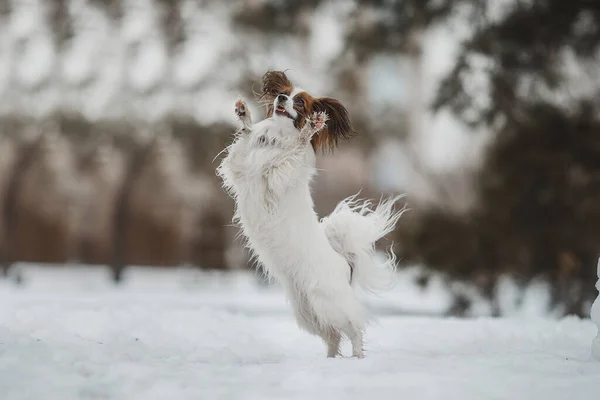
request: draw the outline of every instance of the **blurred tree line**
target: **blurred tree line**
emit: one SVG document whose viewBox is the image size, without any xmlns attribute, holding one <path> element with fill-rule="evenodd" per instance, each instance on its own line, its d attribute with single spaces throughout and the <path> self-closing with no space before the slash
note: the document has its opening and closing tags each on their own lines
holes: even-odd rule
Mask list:
<svg viewBox="0 0 600 400">
<path fill-rule="evenodd" d="M 167 57 L 176 57 L 201 24 L 190 17 L 192 11 L 223 7 L 236 33 L 236 42 L 202 79 L 189 80 L 184 105 L 200 101 L 192 93 L 214 93 L 206 82 L 216 82 L 217 92 L 239 90 L 251 97 L 253 85 L 264 71 L 276 64 L 268 50 L 284 47 L 298 55 L 293 66 L 310 65 L 309 43 L 313 20 L 326 6 L 341 18 L 343 30 L 342 48 L 322 65 L 302 71 L 324 93 L 333 94 L 347 104 L 360 135 L 351 145 L 368 155 L 382 135 L 390 134 L 405 142 L 418 131 L 413 115 L 419 109 L 374 111 L 367 100 L 367 71 L 371 62 L 381 54 L 407 57 L 412 63 L 412 80 L 419 86 L 424 33 L 436 26 L 453 23 L 468 24 L 468 33 L 460 45 L 455 64 L 441 84 L 430 107 L 432 111 L 449 111 L 473 132 L 491 132 L 493 139 L 486 148 L 481 167 L 463 172 L 475 199 L 472 205 L 457 208 L 444 205 L 444 194 L 457 186 L 456 181 L 430 173 L 412 158 L 415 169 L 437 189 L 441 200 L 434 204 L 421 204 L 409 195 L 408 202 L 411 209 L 393 236 L 402 264 L 418 263 L 445 275 L 449 281 L 471 282 L 490 303 L 494 314 L 499 315 L 498 279 L 509 273 L 523 289 L 539 278 L 551 283 L 553 310 L 559 314 L 587 314 L 594 293 L 594 265 L 600 251 L 600 193 L 599 80 L 600 3 L 590 0 L 487 1 L 483 0 L 316 0 L 304 1 L 286 0 L 184 1 L 147 0 L 157 9 L 160 34 L 164 39 Z M 190 254 L 203 254 L 202 245 L 190 245 L 222 224 L 231 205 L 217 193 L 208 201 L 223 206 L 217 217 L 194 210 L 198 194 L 169 189 L 168 171 L 180 171 L 179 176 L 212 185 L 211 194 L 220 192 L 212 177 L 212 157 L 226 143 L 231 121 L 207 123 L 181 113 L 168 113 L 147 123 L 135 118 L 92 121 L 86 116 L 58 116 L 36 136 L 35 146 L 9 136 L 4 142 L 27 149 L 45 148 L 43 140 L 53 128 L 68 138 L 69 145 L 81 148 L 78 174 L 99 168 L 103 145 L 95 147 L 94 137 L 109 137 L 105 143 L 118 143 L 115 157 L 124 165 L 112 180 L 113 189 L 99 193 L 114 198 L 114 211 L 114 226 L 86 236 L 96 238 L 79 247 L 92 254 L 108 240 L 114 247 L 107 251 L 118 269 L 129 263 L 194 259 Z M 50 0 L 46 14 L 57 49 L 66 46 L 76 33 L 71 0 Z M 134 1 L 118 0 L 102 1 L 88 0 L 116 23 L 124 19 Z M 10 228 L 19 214 L 14 212 L 15 197 L 26 189 L 15 189 L 22 181 L 6 179 L 9 196 L 4 201 L 5 217 Z M 458 290 L 450 314 L 468 315 L 471 297 Z M 316 203 L 320 213 L 328 212 L 335 201 L 355 188 L 351 185 Z M 175 166 L 157 161 L 177 152 L 180 145 L 190 166 Z M 150 220 L 164 221 L 149 240 L 143 238 Z M 153 248 L 155 253 L 144 251 L 134 257 L 123 247 L 128 240 L 140 249 Z M 28 125 L 20 120 L 3 126 L 5 131 L 25 131 Z M 24 156 L 13 164 L 19 173 L 33 160 Z M 10 15 L 12 1 L 1 0 L 0 16 Z M 177 204 L 172 214 L 157 215 L 163 204 Z M 145 95 L 151 96 L 161 90 L 160 84 L 144 86 Z M 87 189 L 87 204 L 106 204 Z M 421 102 L 418 87 L 410 92 L 414 103 Z M 365 193 L 379 198 L 377 187 L 368 187 Z M 317 183 L 317 194 L 331 186 Z M 230 239 L 223 233 L 216 242 Z M 102 223 L 83 223 L 101 228 Z M 117 104 L 128 108 L 129 100 Z M 137 108 L 152 107 L 150 101 Z M 117 134 L 129 130 L 137 135 Z M 183 247 L 177 237 L 186 237 Z M 132 44 L 131 53 L 140 50 Z M 176 221 L 191 221 L 191 226 Z"/>
<path fill-rule="evenodd" d="M 452 278 L 476 283 L 486 298 L 490 299 L 494 314 L 500 314 L 496 290 L 499 276 L 509 273 L 522 288 L 539 277 L 549 281 L 552 289 L 551 308 L 559 314 L 587 315 L 594 296 L 594 266 L 600 252 L 600 90 L 599 83 L 600 3 L 593 1 L 542 0 L 526 2 L 510 2 L 508 7 L 492 17 L 489 12 L 493 2 L 477 1 L 449 1 L 445 4 L 450 8 L 470 3 L 473 32 L 462 44 L 455 66 L 443 81 L 433 106 L 437 110 L 448 109 L 472 128 L 485 127 L 495 133 L 494 142 L 487 148 L 484 164 L 473 176 L 477 200 L 475 206 L 461 216 L 439 207 L 418 211 L 411 224 L 402 228 L 399 239 L 405 261 L 414 260 L 445 272 Z M 469 306 L 467 299 L 458 296 L 452 312 L 465 313 Z M 471 86 L 479 75 L 484 83 L 476 93 Z"/>
</svg>

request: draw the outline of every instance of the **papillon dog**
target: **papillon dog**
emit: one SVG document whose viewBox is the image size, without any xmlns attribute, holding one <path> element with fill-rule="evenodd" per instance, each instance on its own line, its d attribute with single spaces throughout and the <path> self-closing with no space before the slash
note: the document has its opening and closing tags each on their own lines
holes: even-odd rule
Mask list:
<svg viewBox="0 0 600 400">
<path fill-rule="evenodd" d="M 375 242 L 393 230 L 404 209 L 394 210 L 400 195 L 382 201 L 374 208 L 369 201 L 362 201 L 353 196 L 341 201 L 329 216 L 319 219 L 314 209 L 310 185 L 316 173 L 315 161 L 317 152 L 335 149 L 339 139 L 351 137 L 354 133 L 346 108 L 337 100 L 327 97 L 316 98 L 299 88 L 293 86 L 284 72 L 270 71 L 263 76 L 260 98 L 267 107 L 267 118 L 253 125 L 248 107 L 242 98 L 237 101 L 234 107 L 240 126 L 217 171 L 223 182 L 223 186 L 236 202 L 234 219 L 240 226 L 249 247 L 267 275 L 282 286 L 292 307 L 299 327 L 322 338 L 326 345 L 328 358 L 340 355 L 341 338 L 348 338 L 351 343 L 353 357 L 364 358 L 363 337 L 367 320 L 367 313 L 355 290 L 356 283 L 365 291 L 376 291 L 391 288 L 395 281 L 395 260 L 391 253 L 382 260 L 376 258 Z"/>
</svg>

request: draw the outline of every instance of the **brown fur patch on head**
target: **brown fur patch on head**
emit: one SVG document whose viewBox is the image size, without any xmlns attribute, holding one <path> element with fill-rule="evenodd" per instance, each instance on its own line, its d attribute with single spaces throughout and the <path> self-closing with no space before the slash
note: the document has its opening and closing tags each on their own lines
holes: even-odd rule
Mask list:
<svg viewBox="0 0 600 400">
<path fill-rule="evenodd" d="M 351 123 L 348 111 L 338 100 L 327 97 L 313 99 L 309 115 L 315 112 L 326 112 L 329 118 L 324 129 L 314 136 L 312 142 L 313 148 L 324 152 L 331 151 L 336 148 L 339 140 L 351 138 L 355 133 Z"/>
<path fill-rule="evenodd" d="M 275 99 L 279 94 L 283 93 L 287 95 L 290 95 L 293 88 L 292 84 L 286 75 L 283 71 L 267 71 L 262 78 L 262 88 L 259 99 L 267 108 L 267 118 L 271 117 L 273 112 L 273 103 Z"/>
<path fill-rule="evenodd" d="M 304 125 L 311 114 L 312 105 L 314 98 L 305 92 L 300 92 L 295 95 L 292 99 L 293 103 L 293 108 L 298 114 L 294 124 L 297 129 L 301 129 Z"/>
</svg>

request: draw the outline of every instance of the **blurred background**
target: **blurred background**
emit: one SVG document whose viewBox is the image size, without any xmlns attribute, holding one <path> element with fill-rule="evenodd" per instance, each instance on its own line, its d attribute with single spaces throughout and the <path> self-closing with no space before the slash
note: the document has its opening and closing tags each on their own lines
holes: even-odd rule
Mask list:
<svg viewBox="0 0 600 400">
<path fill-rule="evenodd" d="M 19 264 L 106 266 L 117 286 L 128 267 L 161 268 L 182 267 L 229 271 L 253 268 L 231 222 L 233 205 L 215 176 L 220 151 L 229 143 L 236 123 L 232 105 L 239 94 L 247 98 L 256 120 L 265 114 L 253 99 L 262 75 L 269 69 L 285 70 L 292 81 L 315 95 L 335 96 L 347 106 L 359 135 L 341 146 L 334 154 L 320 157 L 314 193 L 318 214 L 324 216 L 344 197 L 362 190 L 362 196 L 379 199 L 382 194 L 406 193 L 409 209 L 395 232 L 381 242 L 381 249 L 392 246 L 405 277 L 422 290 L 441 284 L 450 297 L 442 313 L 449 315 L 505 315 L 534 299 L 550 315 L 589 315 L 600 243 L 600 2 L 579 0 L 307 0 L 0 0 L 0 254 L 5 278 L 27 284 L 18 273 Z"/>
</svg>

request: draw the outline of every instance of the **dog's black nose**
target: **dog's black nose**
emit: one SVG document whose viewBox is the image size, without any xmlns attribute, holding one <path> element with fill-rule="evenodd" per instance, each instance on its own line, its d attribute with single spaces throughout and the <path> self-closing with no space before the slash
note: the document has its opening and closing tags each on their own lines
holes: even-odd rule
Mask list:
<svg viewBox="0 0 600 400">
<path fill-rule="evenodd" d="M 278 102 L 285 102 L 287 100 L 287 96 L 283 95 L 284 94 L 279 94 L 277 98 Z"/>
</svg>

